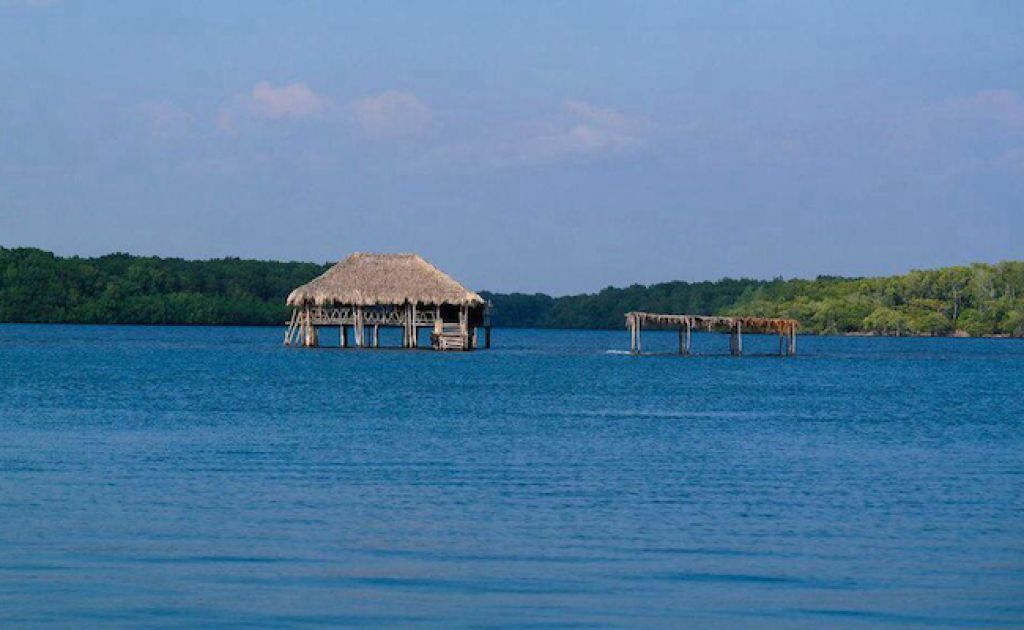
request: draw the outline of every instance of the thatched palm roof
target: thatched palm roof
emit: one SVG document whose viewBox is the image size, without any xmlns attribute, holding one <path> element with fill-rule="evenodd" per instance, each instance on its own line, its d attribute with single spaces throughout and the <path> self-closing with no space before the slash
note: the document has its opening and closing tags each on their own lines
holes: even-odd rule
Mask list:
<svg viewBox="0 0 1024 630">
<path fill-rule="evenodd" d="M 408 303 L 470 305 L 483 305 L 484 301 L 478 294 L 467 289 L 421 257 L 414 254 L 394 254 L 354 253 L 312 281 L 295 289 L 286 299 L 289 306 L 341 304 L 368 306 L 379 305 L 392 305 Z"/>
</svg>

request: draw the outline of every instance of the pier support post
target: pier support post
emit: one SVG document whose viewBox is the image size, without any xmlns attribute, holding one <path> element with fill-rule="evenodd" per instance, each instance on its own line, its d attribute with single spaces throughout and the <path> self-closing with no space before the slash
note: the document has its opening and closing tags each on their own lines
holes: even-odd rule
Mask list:
<svg viewBox="0 0 1024 630">
<path fill-rule="evenodd" d="M 738 356 L 742 355 L 742 324 L 737 321 L 730 334 L 730 353 L 734 356 Z"/>
<path fill-rule="evenodd" d="M 630 318 L 631 338 L 631 354 L 640 354 L 642 351 L 641 336 L 641 323 L 638 317 L 634 316 Z"/>
<path fill-rule="evenodd" d="M 379 348 L 379 325 L 374 324 L 372 334 L 372 344 L 374 348 Z"/>
<path fill-rule="evenodd" d="M 462 348 L 465 350 L 470 348 L 470 343 L 468 325 L 468 307 L 465 305 L 461 305 L 459 312 L 459 333 L 462 344 Z"/>
<path fill-rule="evenodd" d="M 410 304 L 410 348 L 418 348 L 418 333 L 416 325 L 416 319 L 417 309 L 416 304 Z"/>
<path fill-rule="evenodd" d="M 340 348 L 349 348 L 349 334 L 348 330 L 349 326 L 345 324 L 340 324 Z"/>
<path fill-rule="evenodd" d="M 310 310 L 306 307 L 304 314 L 305 319 L 304 338 L 304 347 L 318 347 L 318 334 L 316 328 L 313 324 Z"/>
<path fill-rule="evenodd" d="M 356 346 L 361 349 L 364 345 L 365 339 L 363 317 L 363 306 L 355 306 L 355 314 L 354 333 Z"/>
</svg>

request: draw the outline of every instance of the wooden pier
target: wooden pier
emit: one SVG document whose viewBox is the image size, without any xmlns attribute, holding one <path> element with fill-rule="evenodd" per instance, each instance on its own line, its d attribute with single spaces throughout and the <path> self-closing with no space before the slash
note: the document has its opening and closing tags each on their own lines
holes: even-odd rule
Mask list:
<svg viewBox="0 0 1024 630">
<path fill-rule="evenodd" d="M 796 354 L 796 332 L 799 325 L 797 320 L 778 318 L 708 316 L 639 312 L 633 311 L 625 315 L 626 327 L 631 331 L 631 340 L 630 353 L 635 354 L 642 354 L 641 332 L 644 328 L 667 329 L 677 329 L 679 336 L 679 355 L 690 355 L 692 347 L 692 334 L 693 330 L 728 333 L 730 337 L 729 345 L 730 355 L 739 356 L 743 354 L 743 334 L 777 334 L 779 338 L 779 356 L 790 356 Z"/>
</svg>

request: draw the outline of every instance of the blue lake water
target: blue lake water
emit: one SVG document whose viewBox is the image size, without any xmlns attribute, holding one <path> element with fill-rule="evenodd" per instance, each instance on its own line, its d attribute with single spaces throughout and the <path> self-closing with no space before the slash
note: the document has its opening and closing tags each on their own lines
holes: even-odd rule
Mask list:
<svg viewBox="0 0 1024 630">
<path fill-rule="evenodd" d="M 285 349 L 281 329 L 0 325 L 0 626 L 362 625 L 487 626 L 560 625 L 631 626 L 1008 626 L 1024 624 L 1024 341 L 800 337 L 799 357 L 630 357 L 627 332 L 494 330 L 494 350 L 471 353 Z M 673 333 L 645 333 L 645 349 L 669 352 L 677 341 Z M 695 335 L 698 352 L 726 352 L 726 336 Z M 775 338 L 746 338 L 745 348 L 756 355 L 777 349 Z"/>
</svg>

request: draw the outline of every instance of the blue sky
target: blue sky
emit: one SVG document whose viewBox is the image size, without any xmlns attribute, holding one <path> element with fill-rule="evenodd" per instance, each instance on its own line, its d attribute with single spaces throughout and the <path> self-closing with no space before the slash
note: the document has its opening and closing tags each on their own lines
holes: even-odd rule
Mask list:
<svg viewBox="0 0 1024 630">
<path fill-rule="evenodd" d="M 91 255 L 117 251 L 198 258 L 228 256 L 327 261 L 358 251 L 416 251 L 475 288 L 563 293 L 674 279 L 879 274 L 970 262 L 1024 257 L 1024 2 L 619 2 L 76 2 L 69 0 L 0 0 L 0 244 Z"/>
</svg>

